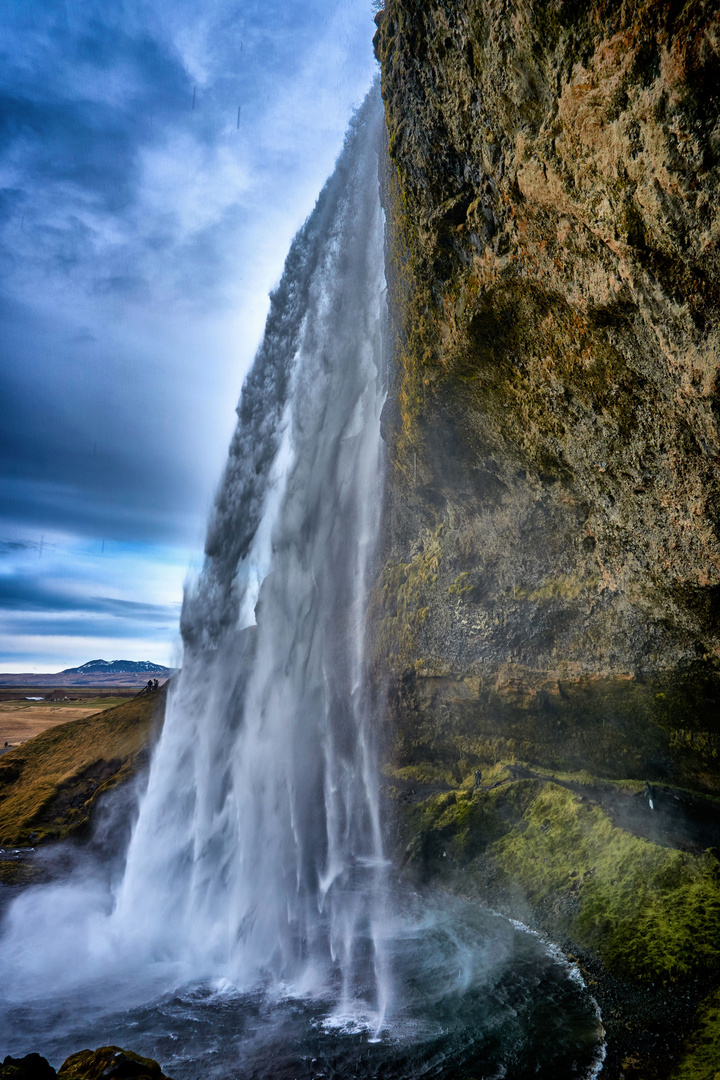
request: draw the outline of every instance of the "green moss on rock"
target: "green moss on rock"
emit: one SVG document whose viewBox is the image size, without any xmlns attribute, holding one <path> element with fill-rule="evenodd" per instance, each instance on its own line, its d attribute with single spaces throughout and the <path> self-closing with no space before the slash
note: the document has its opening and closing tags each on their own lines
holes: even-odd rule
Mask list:
<svg viewBox="0 0 720 1080">
<path fill-rule="evenodd" d="M 405 858 L 429 874 L 446 873 L 449 865 L 462 866 L 489 895 L 520 891 L 545 926 L 555 935 L 593 952 L 609 970 L 623 977 L 646 983 L 679 979 L 720 969 L 720 864 L 713 854 L 696 855 L 662 846 L 617 827 L 601 807 L 552 782 L 530 779 L 505 783 L 489 791 L 458 790 L 439 795 L 407 811 L 407 826 L 411 835 Z"/>
<path fill-rule="evenodd" d="M 716 990 L 702 1005 L 695 1019 L 693 1033 L 686 1044 L 684 1053 L 677 1067 L 672 1073 L 671 1080 L 717 1080 L 720 1075 L 720 990 Z"/>
<path fill-rule="evenodd" d="M 442 557 L 438 533 L 426 536 L 422 551 L 406 562 L 388 562 L 383 569 L 375 589 L 372 603 L 373 615 L 377 630 L 375 649 L 377 662 L 398 674 L 418 661 L 417 650 L 418 634 L 428 614 L 430 597 L 435 588 Z"/>
</svg>

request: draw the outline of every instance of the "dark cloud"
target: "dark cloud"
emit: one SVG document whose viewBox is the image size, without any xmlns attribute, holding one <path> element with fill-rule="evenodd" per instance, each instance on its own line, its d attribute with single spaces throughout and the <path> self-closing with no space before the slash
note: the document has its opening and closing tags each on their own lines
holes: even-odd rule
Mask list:
<svg viewBox="0 0 720 1080">
<path fill-rule="evenodd" d="M 106 212 L 118 214 L 129 206 L 136 192 L 138 148 L 156 139 L 164 124 L 186 106 L 189 90 L 189 76 L 176 52 L 166 43 L 141 32 L 133 36 L 125 31 L 112 4 L 105 9 L 106 21 L 87 15 L 90 5 L 76 4 L 79 29 L 75 32 L 54 22 L 50 4 L 33 3 L 38 64 L 20 65 L 11 47 L 4 49 L 5 86 L 11 85 L 0 99 L 0 153 L 17 150 L 34 182 L 66 186 L 73 186 Z M 27 57 L 27 38 L 22 56 Z M 8 47 L 13 36 L 7 34 Z"/>
<path fill-rule="evenodd" d="M 240 386 L 257 344 L 270 288 L 277 281 L 292 234 L 309 211 L 338 151 L 351 103 L 360 101 L 373 73 L 371 9 L 356 0 L 116 0 L 112 3 L 12 0 L 3 10 L 0 151 L 0 531 L 15 539 L 1 542 L 5 632 L 15 617 L 23 635 L 56 635 L 102 630 L 125 634 L 128 627 L 168 625 L 170 608 L 120 587 L 126 601 L 110 601 L 101 587 L 89 589 L 79 554 L 77 587 L 49 585 L 27 573 L 42 534 L 62 533 L 69 547 L 84 537 L 144 544 L 146 565 L 166 556 L 180 595 L 177 550 L 201 549 L 204 521 L 225 457 Z M 170 596 L 167 574 L 157 596 Z"/>
<path fill-rule="evenodd" d="M 77 583 L 68 582 L 65 589 L 56 584 L 50 584 L 42 578 L 25 575 L 13 575 L 9 577 L 0 577 L 0 609 L 8 609 L 18 613 L 36 612 L 59 613 L 83 613 L 107 616 L 128 620 L 139 620 L 174 625 L 177 621 L 179 604 L 162 605 L 132 601 L 102 596 L 85 596 L 77 590 Z"/>
<path fill-rule="evenodd" d="M 20 540 L 0 540 L 0 557 L 4 556 L 15 555 L 20 552 L 35 551 L 40 550 L 40 542 L 36 541 Z"/>
<path fill-rule="evenodd" d="M 125 620 L 104 617 L 98 613 L 90 612 L 75 614 L 71 613 L 29 614 L 21 612 L 13 614 L 8 623 L 7 629 L 18 635 L 42 637 L 91 637 L 135 640 L 141 635 L 146 638 L 155 636 L 167 640 L 172 626 L 177 623 L 177 611 L 173 620 L 164 619 L 156 620 L 146 617 L 141 620 Z"/>
<path fill-rule="evenodd" d="M 0 398 L 3 402 L 3 420 L 0 426 L 0 514 L 5 521 L 93 536 L 144 541 L 197 540 L 197 510 L 210 499 L 194 466 L 195 451 L 191 441 L 180 442 L 168 428 L 174 419 L 173 402 L 163 393 L 156 370 L 147 370 L 142 383 L 118 386 L 104 376 L 114 365 L 100 342 L 84 344 L 81 360 L 59 327 L 30 321 L 25 311 L 9 312 L 0 305 L 0 324 L 7 362 L 0 364 Z M 44 364 L 44 354 L 52 349 L 53 366 Z"/>
</svg>

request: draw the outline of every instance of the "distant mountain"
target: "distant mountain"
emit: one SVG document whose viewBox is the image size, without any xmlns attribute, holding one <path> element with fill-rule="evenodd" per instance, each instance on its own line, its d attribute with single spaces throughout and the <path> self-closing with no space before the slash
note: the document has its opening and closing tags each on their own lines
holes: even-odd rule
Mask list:
<svg viewBox="0 0 720 1080">
<path fill-rule="evenodd" d="M 177 670 L 146 661 L 137 661 L 117 660 L 113 661 L 93 660 L 79 667 L 67 669 L 54 674 L 24 673 L 0 673 L 0 688 L 30 687 L 39 689 L 69 687 L 140 688 L 145 685 L 150 677 L 158 678 L 162 686 Z"/>
<path fill-rule="evenodd" d="M 173 673 L 173 669 L 147 661 L 140 662 L 125 660 L 119 660 L 109 661 L 98 659 L 86 663 L 78 667 L 63 670 L 58 674 L 63 675 L 127 674 L 141 672 L 156 675 L 162 675 L 168 677 Z"/>
</svg>

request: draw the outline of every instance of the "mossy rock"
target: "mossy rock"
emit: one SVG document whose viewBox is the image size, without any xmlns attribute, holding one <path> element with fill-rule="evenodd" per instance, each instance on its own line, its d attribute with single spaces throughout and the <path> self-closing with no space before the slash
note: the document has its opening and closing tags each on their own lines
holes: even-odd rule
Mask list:
<svg viewBox="0 0 720 1080">
<path fill-rule="evenodd" d="M 40 867 L 35 866 L 26 859 L 19 860 L 1 859 L 0 864 L 0 886 L 12 886 L 16 887 L 39 883 L 43 877 L 43 873 Z"/>
<path fill-rule="evenodd" d="M 720 990 L 717 990 L 706 1000 L 698 1011 L 693 1034 L 686 1044 L 685 1052 L 677 1068 L 672 1074 L 672 1080 L 716 1080 L 720 1075 Z"/>
<path fill-rule="evenodd" d="M 618 827 L 600 805 L 558 784 L 537 777 L 505 782 L 488 791 L 462 789 L 443 793 L 406 809 L 405 822 L 411 837 L 404 857 L 426 877 L 446 876 L 454 868 L 464 870 L 462 887 L 476 888 L 492 903 L 510 895 L 528 905 L 540 924 L 554 936 L 593 953 L 611 973 L 638 983 L 670 982 L 720 970 L 720 864 L 713 853 L 693 854 L 656 843 Z"/>
<path fill-rule="evenodd" d="M 58 1080 L 124 1080 L 169 1080 L 163 1073 L 160 1065 L 152 1059 L 141 1056 L 131 1051 L 125 1051 L 116 1046 L 100 1047 L 94 1051 L 88 1049 L 76 1053 L 67 1058 L 57 1073 Z"/>
<path fill-rule="evenodd" d="M 696 664 L 651 678 L 637 676 L 552 678 L 518 667 L 501 684 L 487 676 L 444 674 L 439 665 L 437 675 L 409 671 L 403 681 L 396 680 L 388 697 L 395 726 L 395 744 L 391 751 L 391 763 L 396 769 L 429 767 L 455 776 L 454 786 L 469 772 L 500 760 L 531 762 L 537 768 L 561 772 L 578 772 L 585 767 L 597 777 L 665 782 L 706 793 L 720 793 L 720 729 L 715 701 L 720 700 L 720 676 L 714 664 Z"/>
<path fill-rule="evenodd" d="M 31 1053 L 22 1058 L 14 1058 L 10 1056 L 6 1056 L 0 1068 L 0 1080 L 56 1080 L 56 1072 L 45 1058 L 36 1053 Z"/>
</svg>

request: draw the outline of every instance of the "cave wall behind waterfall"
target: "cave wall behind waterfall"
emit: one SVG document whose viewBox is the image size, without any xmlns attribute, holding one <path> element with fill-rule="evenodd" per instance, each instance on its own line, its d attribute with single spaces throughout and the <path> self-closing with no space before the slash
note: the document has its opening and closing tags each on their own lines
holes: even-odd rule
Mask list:
<svg viewBox="0 0 720 1080">
<path fill-rule="evenodd" d="M 383 421 L 391 458 L 386 557 L 374 597 L 378 662 L 391 670 L 390 700 L 397 766 L 423 762 L 458 781 L 479 765 L 513 757 L 555 768 L 591 767 L 597 774 L 665 779 L 720 789 L 720 472 L 720 18 L 716 3 L 682 3 L 390 0 L 376 20 L 391 161 L 386 188 L 391 305 L 397 338 L 394 383 Z"/>
</svg>

